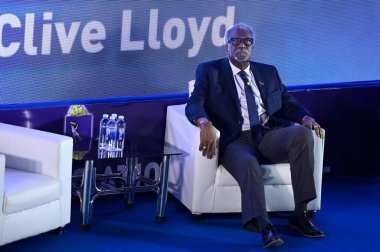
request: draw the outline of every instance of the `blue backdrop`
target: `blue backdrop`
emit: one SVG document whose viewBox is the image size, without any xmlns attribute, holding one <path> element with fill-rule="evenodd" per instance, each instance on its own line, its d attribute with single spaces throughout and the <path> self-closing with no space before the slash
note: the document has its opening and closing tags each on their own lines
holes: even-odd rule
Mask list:
<svg viewBox="0 0 380 252">
<path fill-rule="evenodd" d="M 176 1 L 69 0 L 65 1 L 0 1 L 0 104 L 8 104 L 130 96 L 182 93 L 188 90 L 187 84 L 194 76 L 196 65 L 202 61 L 224 57 L 223 36 L 226 27 L 239 22 L 245 22 L 254 26 L 257 40 L 253 60 L 276 65 L 285 84 L 290 85 L 380 80 L 380 5 L 375 1 L 208 1 Z"/>
</svg>

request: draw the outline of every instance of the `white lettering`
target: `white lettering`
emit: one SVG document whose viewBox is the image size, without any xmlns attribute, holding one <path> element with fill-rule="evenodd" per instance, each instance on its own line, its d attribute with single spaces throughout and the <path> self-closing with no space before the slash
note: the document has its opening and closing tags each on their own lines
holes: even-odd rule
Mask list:
<svg viewBox="0 0 380 252">
<path fill-rule="evenodd" d="M 8 24 L 11 28 L 21 28 L 21 23 L 17 16 L 16 16 L 12 14 L 2 14 L 4 15 L 0 15 L 0 57 L 10 57 L 15 54 L 18 50 L 20 46 L 20 42 L 11 42 L 8 46 L 4 46 L 3 41 L 3 30 L 4 26 Z"/>
<path fill-rule="evenodd" d="M 144 50 L 144 41 L 131 41 L 131 25 L 132 11 L 130 10 L 125 10 L 123 11 L 122 24 L 121 45 L 121 51 L 129 51 L 140 50 Z"/>
<path fill-rule="evenodd" d="M 60 47 L 62 54 L 67 54 L 71 53 L 75 42 L 78 36 L 79 29 L 83 27 L 81 34 L 81 45 L 84 51 L 88 53 L 97 53 L 103 50 L 105 46 L 104 42 L 106 39 L 106 27 L 99 21 L 91 21 L 83 25 L 80 21 L 70 23 L 58 22 L 53 22 L 53 12 L 44 12 L 42 25 L 40 20 L 36 20 L 37 14 L 33 13 L 25 13 L 25 24 L 22 24 L 18 17 L 10 13 L 6 14 L 0 15 L 0 57 L 10 57 L 17 53 L 23 43 L 24 51 L 26 55 L 35 56 L 39 53 L 42 55 L 51 55 L 54 46 Z M 132 9 L 123 9 L 122 16 L 120 42 L 120 51 L 140 51 L 145 49 L 145 41 L 151 50 L 161 50 L 161 41 L 165 48 L 172 49 L 177 49 L 183 45 L 187 34 L 188 38 L 188 42 L 192 42 L 191 48 L 187 49 L 187 57 L 192 58 L 198 55 L 205 40 L 208 31 L 211 33 L 211 41 L 214 46 L 220 47 L 224 45 L 223 31 L 234 23 L 235 10 L 235 6 L 228 6 L 225 15 L 217 16 L 213 21 L 211 26 L 212 17 L 190 17 L 186 19 L 175 17 L 169 19 L 164 23 L 163 27 L 159 27 L 159 9 L 155 8 L 151 9 L 149 19 L 148 30 L 144 29 L 141 24 L 136 25 L 141 33 L 133 33 L 133 36 L 141 37 L 145 35 L 145 39 L 139 40 L 132 40 Z M 21 32 L 24 36 L 22 39 L 18 39 L 20 34 L 13 35 L 13 30 L 24 28 Z M 186 34 L 187 26 L 187 22 L 189 30 Z"/>
<path fill-rule="evenodd" d="M 234 24 L 234 19 L 235 7 L 233 6 L 228 6 L 227 8 L 227 12 L 226 16 L 220 16 L 215 19 L 212 26 L 212 43 L 216 46 L 223 46 L 224 44 L 224 32 L 222 36 L 221 37 L 220 31 L 221 33 L 221 27 L 225 25 L 225 30 Z"/>
<path fill-rule="evenodd" d="M 33 45 L 34 41 L 34 18 L 35 14 L 33 13 L 27 13 L 26 15 L 25 22 L 25 26 L 24 45 L 24 50 L 27 55 L 33 56 L 37 55 L 37 47 L 36 47 Z"/>
<path fill-rule="evenodd" d="M 154 162 L 149 162 L 144 169 L 144 176 L 153 180 L 156 181 L 159 179 L 159 175 L 160 167 L 158 163 Z"/>
<path fill-rule="evenodd" d="M 198 54 L 206 33 L 208 25 L 209 25 L 211 18 L 212 17 L 204 17 L 198 30 L 197 25 L 196 18 L 188 18 L 189 25 L 192 39 L 193 43 L 193 47 L 188 50 L 188 56 L 189 58 L 194 57 Z"/>
<path fill-rule="evenodd" d="M 41 50 L 41 54 L 44 55 L 50 55 L 51 51 L 51 42 L 52 28 L 52 24 L 50 23 L 46 24 L 43 24 L 42 41 Z M 43 17 L 44 21 L 52 21 L 53 16 L 52 12 L 45 12 Z"/>
<path fill-rule="evenodd" d="M 149 30 L 148 41 L 150 48 L 155 49 L 160 49 L 160 41 L 157 40 L 157 35 L 158 17 L 158 9 L 151 9 L 150 14 Z"/>
<path fill-rule="evenodd" d="M 82 46 L 85 51 L 89 53 L 96 53 L 101 51 L 104 47 L 102 43 L 98 40 L 105 40 L 106 38 L 106 31 L 104 25 L 100 22 L 96 21 L 92 21 L 88 23 L 87 23 L 83 29 L 81 39 Z"/>
<path fill-rule="evenodd" d="M 69 32 L 67 33 L 63 22 L 56 22 L 55 25 L 58 37 L 58 38 L 61 48 L 63 54 L 68 54 L 70 53 L 75 39 L 80 26 L 80 22 L 73 22 L 70 27 Z"/>
<path fill-rule="evenodd" d="M 175 49 L 181 46 L 184 41 L 185 37 L 185 25 L 183 21 L 181 19 L 177 18 L 171 18 L 165 23 L 163 33 L 163 42 L 167 48 L 171 49 Z M 177 31 L 177 33 L 176 38 L 172 39 L 172 31 L 175 27 Z"/>
</svg>

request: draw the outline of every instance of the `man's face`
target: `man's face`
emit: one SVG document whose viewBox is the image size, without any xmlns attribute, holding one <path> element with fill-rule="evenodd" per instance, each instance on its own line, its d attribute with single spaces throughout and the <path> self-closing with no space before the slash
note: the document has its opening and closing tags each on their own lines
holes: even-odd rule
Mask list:
<svg viewBox="0 0 380 252">
<path fill-rule="evenodd" d="M 252 40 L 253 42 L 252 37 L 248 31 L 241 29 L 237 29 L 231 32 L 231 38 L 227 45 L 225 45 L 225 49 L 231 62 L 235 64 L 240 64 L 244 62 L 248 62 L 253 52 L 253 45 Z"/>
</svg>

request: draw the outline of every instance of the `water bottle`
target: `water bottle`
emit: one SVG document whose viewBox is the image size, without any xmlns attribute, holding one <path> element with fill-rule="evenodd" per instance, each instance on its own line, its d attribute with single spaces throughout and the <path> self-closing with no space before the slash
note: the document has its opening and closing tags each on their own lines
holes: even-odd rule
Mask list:
<svg viewBox="0 0 380 252">
<path fill-rule="evenodd" d="M 99 135 L 98 148 L 101 149 L 105 149 L 106 145 L 106 130 L 107 122 L 109 121 L 108 116 L 109 118 L 108 114 L 103 114 L 103 116 L 101 120 L 100 119 L 99 131 Z"/>
<path fill-rule="evenodd" d="M 125 131 L 126 125 L 124 120 L 124 116 L 120 115 L 116 123 L 116 150 L 119 151 L 123 150 L 124 148 L 125 135 Z"/>
<path fill-rule="evenodd" d="M 115 147 L 116 133 L 116 118 L 113 116 L 111 116 L 106 126 L 106 149 L 109 151 L 114 151 L 116 146 Z"/>
</svg>

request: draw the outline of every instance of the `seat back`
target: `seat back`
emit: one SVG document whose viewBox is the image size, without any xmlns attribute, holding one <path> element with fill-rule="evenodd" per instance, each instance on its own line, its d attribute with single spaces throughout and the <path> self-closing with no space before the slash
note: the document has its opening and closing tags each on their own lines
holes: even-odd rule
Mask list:
<svg viewBox="0 0 380 252">
<path fill-rule="evenodd" d="M 194 89 L 195 81 L 196 80 L 191 80 L 188 82 L 188 86 L 189 96 L 190 96 Z"/>
</svg>

